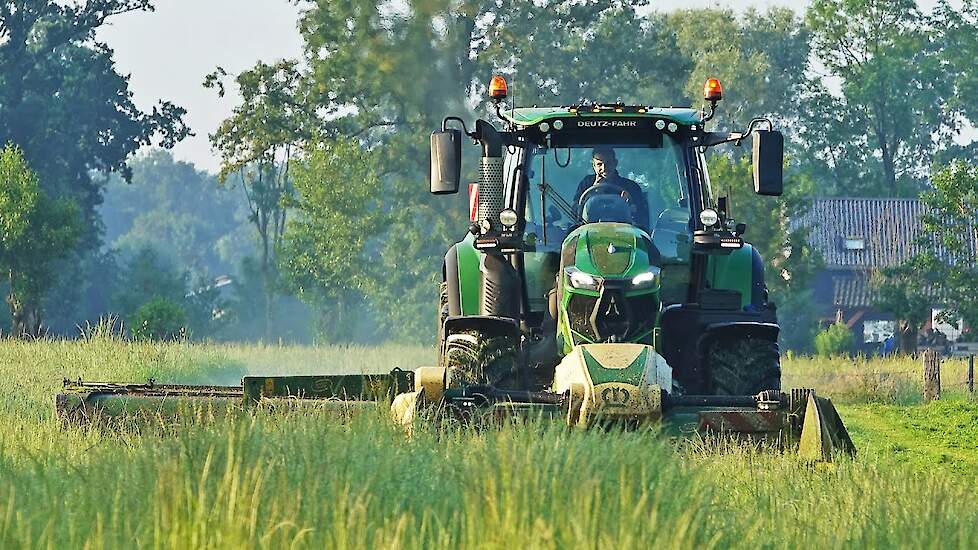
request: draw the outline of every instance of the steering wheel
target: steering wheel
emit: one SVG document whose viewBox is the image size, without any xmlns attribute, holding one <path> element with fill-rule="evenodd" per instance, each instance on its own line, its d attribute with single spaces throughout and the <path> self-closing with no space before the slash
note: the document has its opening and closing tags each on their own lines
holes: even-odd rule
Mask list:
<svg viewBox="0 0 978 550">
<path fill-rule="evenodd" d="M 585 203 L 593 196 L 599 194 L 619 194 L 627 202 L 631 205 L 631 198 L 629 193 L 621 186 L 613 183 L 600 183 L 590 187 L 583 192 L 578 202 L 578 210 L 582 211 Z"/>
</svg>

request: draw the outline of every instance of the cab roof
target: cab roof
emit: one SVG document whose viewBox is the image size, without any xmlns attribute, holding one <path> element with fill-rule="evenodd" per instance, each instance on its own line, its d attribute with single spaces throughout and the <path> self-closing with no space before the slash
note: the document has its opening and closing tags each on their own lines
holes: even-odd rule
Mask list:
<svg viewBox="0 0 978 550">
<path fill-rule="evenodd" d="M 662 118 L 670 120 L 678 124 L 689 125 L 702 123 L 702 111 L 690 108 L 663 108 L 615 105 L 601 105 L 597 106 L 585 105 L 583 106 L 547 107 L 527 107 L 510 110 L 504 110 L 500 113 L 505 120 L 519 126 L 532 126 L 551 119 L 573 117 L 577 116 L 584 117 L 617 118 L 627 117 L 650 118 Z"/>
</svg>

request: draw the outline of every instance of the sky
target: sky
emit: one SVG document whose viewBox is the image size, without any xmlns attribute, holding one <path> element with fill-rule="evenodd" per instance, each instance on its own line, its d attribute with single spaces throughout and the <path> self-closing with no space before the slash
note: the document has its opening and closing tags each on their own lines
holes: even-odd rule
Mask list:
<svg viewBox="0 0 978 550">
<path fill-rule="evenodd" d="M 187 109 L 185 120 L 196 135 L 178 144 L 173 151 L 175 158 L 189 161 L 206 170 L 216 171 L 220 161 L 210 147 L 208 137 L 230 113 L 239 100 L 235 97 L 218 98 L 216 91 L 202 87 L 204 77 L 220 65 L 233 76 L 260 61 L 268 62 L 300 56 L 302 43 L 296 27 L 299 8 L 285 0 L 156 0 L 156 12 L 139 12 L 117 16 L 99 31 L 98 39 L 108 43 L 115 51 L 115 59 L 119 73 L 130 75 L 130 89 L 138 106 L 146 110 L 163 98 Z"/>
<path fill-rule="evenodd" d="M 115 17 L 99 31 L 98 38 L 114 48 L 117 67 L 121 74 L 130 75 L 130 88 L 139 107 L 149 109 L 161 99 L 169 100 L 187 109 L 186 121 L 196 135 L 178 144 L 173 151 L 175 158 L 192 162 L 200 168 L 216 172 L 220 161 L 210 147 L 208 137 L 229 114 L 239 100 L 236 96 L 217 97 L 215 90 L 203 88 L 202 83 L 206 75 L 219 66 L 234 75 L 260 61 L 268 63 L 285 58 L 295 58 L 301 54 L 302 41 L 295 27 L 302 7 L 287 0 L 156 0 L 156 11 L 126 14 Z M 800 10 L 808 6 L 808 0 L 661 0 L 653 3 L 657 10 L 666 11 L 681 8 L 728 7 L 741 11 L 751 6 L 762 10 L 772 6 L 785 6 Z M 934 4 L 934 0 L 922 0 L 921 5 L 926 8 Z"/>
</svg>

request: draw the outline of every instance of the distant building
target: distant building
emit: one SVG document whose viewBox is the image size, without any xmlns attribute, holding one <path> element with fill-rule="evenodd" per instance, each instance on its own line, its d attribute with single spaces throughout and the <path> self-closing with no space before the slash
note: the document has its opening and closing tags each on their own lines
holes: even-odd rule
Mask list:
<svg viewBox="0 0 978 550">
<path fill-rule="evenodd" d="M 880 348 L 882 342 L 895 333 L 896 328 L 894 317 L 873 307 L 875 296 L 871 280 L 873 273 L 881 269 L 900 265 L 921 250 L 916 243 L 921 233 L 921 219 L 927 207 L 915 199 L 837 198 L 813 199 L 810 209 L 791 225 L 807 227 L 809 234 L 809 243 L 824 258 L 824 266 L 815 276 L 814 303 L 821 321 L 826 325 L 840 319 L 853 331 L 859 350 L 868 352 Z M 931 329 L 934 315 L 932 321 L 923 328 L 925 332 Z M 935 311 L 939 311 L 940 304 L 934 304 Z"/>
</svg>

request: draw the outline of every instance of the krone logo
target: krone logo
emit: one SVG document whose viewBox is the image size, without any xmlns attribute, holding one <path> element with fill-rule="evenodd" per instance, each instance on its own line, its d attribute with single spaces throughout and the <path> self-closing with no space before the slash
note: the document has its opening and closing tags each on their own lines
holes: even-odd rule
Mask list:
<svg viewBox="0 0 978 550">
<path fill-rule="evenodd" d="M 630 393 L 627 389 L 616 386 L 612 386 L 604 389 L 601 393 L 601 398 L 605 406 L 612 408 L 620 408 L 625 407 L 631 398 Z"/>
</svg>

